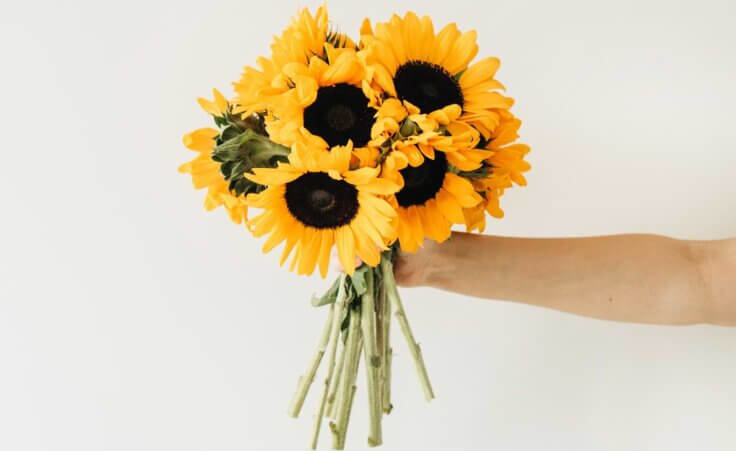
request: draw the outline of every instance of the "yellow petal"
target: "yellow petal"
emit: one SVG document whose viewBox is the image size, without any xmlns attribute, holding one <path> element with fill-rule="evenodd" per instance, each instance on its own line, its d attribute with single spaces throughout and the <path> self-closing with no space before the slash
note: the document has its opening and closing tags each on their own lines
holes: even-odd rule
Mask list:
<svg viewBox="0 0 736 451">
<path fill-rule="evenodd" d="M 320 274 L 322 278 L 325 278 L 329 267 L 330 253 L 334 243 L 334 236 L 335 232 L 331 229 L 326 229 L 321 231 L 322 235 L 321 246 L 319 252 L 319 264 Z"/>
<path fill-rule="evenodd" d="M 341 146 L 337 146 L 333 147 L 328 154 L 332 160 L 331 166 L 340 173 L 343 174 L 349 170 L 351 157 L 352 157 L 353 146 L 350 140 L 347 145 Z"/>
<path fill-rule="evenodd" d="M 413 146 L 408 146 L 401 149 L 401 150 L 406 156 L 408 160 L 409 165 L 416 167 L 420 166 L 424 161 L 422 154 L 416 146 L 412 145 Z"/>
<path fill-rule="evenodd" d="M 360 30 L 360 35 L 363 36 L 373 36 L 373 30 L 371 24 L 370 19 L 366 18 L 364 18 L 361 25 Z"/>
<path fill-rule="evenodd" d="M 449 220 L 454 223 L 459 224 L 464 223 L 464 218 L 462 209 L 452 195 L 442 188 L 440 188 L 436 195 L 437 206 L 441 213 Z"/>
<path fill-rule="evenodd" d="M 358 169 L 345 172 L 345 180 L 351 184 L 356 185 L 363 185 L 368 183 L 375 179 L 379 172 L 380 168 L 365 167 Z"/>
<path fill-rule="evenodd" d="M 253 174 L 245 173 L 242 175 L 247 179 L 259 184 L 269 186 L 286 184 L 300 177 L 304 172 L 285 166 L 278 168 L 253 168 Z"/>
<path fill-rule="evenodd" d="M 400 185 L 394 182 L 384 178 L 375 178 L 367 183 L 360 185 L 359 188 L 362 191 L 375 194 L 382 195 L 390 195 L 395 193 L 401 189 Z"/>
<path fill-rule="evenodd" d="M 440 65 L 446 58 L 447 60 L 448 54 L 451 50 L 454 43 L 457 39 L 460 33 L 457 29 L 456 24 L 451 23 L 442 28 L 435 39 L 435 47 L 431 53 L 429 62 Z"/>
<path fill-rule="evenodd" d="M 258 238 L 271 231 L 274 226 L 278 223 L 278 214 L 271 210 L 267 210 L 260 215 L 256 217 L 250 222 L 252 226 L 251 231 L 254 236 Z"/>
<path fill-rule="evenodd" d="M 287 228 L 281 223 L 277 223 L 274 228 L 266 242 L 263 244 L 262 251 L 264 253 L 268 253 L 285 239 L 288 234 Z"/>
<path fill-rule="evenodd" d="M 439 211 L 435 200 L 430 198 L 423 207 L 418 207 L 417 209 L 422 225 L 424 231 L 427 236 L 439 243 L 445 241 L 450 235 L 450 223 Z"/>
<path fill-rule="evenodd" d="M 500 60 L 497 58 L 489 57 L 480 60 L 473 64 L 461 75 L 459 82 L 462 88 L 469 89 L 489 79 L 493 78 L 500 65 Z"/>
<path fill-rule="evenodd" d="M 407 208 L 407 218 L 411 233 L 413 237 L 417 243 L 421 243 L 425 234 L 422 225 L 421 219 L 417 210 L 419 207 L 414 205 Z"/>
<path fill-rule="evenodd" d="M 281 267 L 285 263 L 289 256 L 296 243 L 300 240 L 304 230 L 304 226 L 294 221 L 292 227 L 288 229 L 288 233 L 286 239 L 286 243 L 281 256 L 279 263 Z"/>
<path fill-rule="evenodd" d="M 294 271 L 296 267 L 298 262 L 300 262 L 301 258 L 301 255 L 303 251 L 304 242 L 302 241 L 298 241 L 291 262 L 289 267 L 289 271 Z"/>
<path fill-rule="evenodd" d="M 453 195 L 460 205 L 465 208 L 469 208 L 478 204 L 483 199 L 474 190 L 471 183 L 465 179 L 452 173 L 446 173 L 442 187 Z"/>
<path fill-rule="evenodd" d="M 406 252 L 416 252 L 418 248 L 416 241 L 413 236 L 411 228 L 408 221 L 407 214 L 405 209 L 403 209 L 399 216 L 398 227 L 398 237 L 400 244 L 402 250 Z"/>
<path fill-rule="evenodd" d="M 467 68 L 471 60 L 474 58 L 478 51 L 477 38 L 477 32 L 474 30 L 463 33 L 454 43 L 452 50 L 448 53 L 447 58 L 443 61 L 442 65 L 449 73 L 454 75 Z"/>
<path fill-rule="evenodd" d="M 185 135 L 182 140 L 183 144 L 189 149 L 199 151 L 207 151 L 212 149 L 215 144 L 214 138 L 219 135 L 219 131 L 212 128 L 201 128 Z"/>
<path fill-rule="evenodd" d="M 309 275 L 313 273 L 319 258 L 319 252 L 321 245 L 321 241 L 322 237 L 321 230 L 315 229 L 311 227 L 306 227 L 304 236 L 303 237 L 303 251 L 300 256 L 300 260 L 298 264 L 298 269 L 297 273 L 303 275 Z"/>
<path fill-rule="evenodd" d="M 358 216 L 366 218 L 373 227 L 383 237 L 390 239 L 396 235 L 396 232 L 391 221 L 398 213 L 392 209 L 393 216 L 385 216 L 370 206 L 369 206 L 361 202 L 361 207 L 362 209 Z M 365 216 L 361 214 L 365 212 Z M 386 204 L 390 207 L 390 204 Z"/>
<path fill-rule="evenodd" d="M 377 113 L 377 118 L 392 118 L 397 122 L 401 122 L 408 114 L 402 103 L 398 99 L 394 98 L 389 98 L 383 102 Z"/>
<path fill-rule="evenodd" d="M 369 194 L 365 193 L 359 191 L 358 197 L 360 205 L 365 205 L 377 211 L 382 215 L 390 218 L 396 216 L 396 212 L 393 207 L 389 203 L 384 200 Z"/>
<path fill-rule="evenodd" d="M 422 144 L 418 144 L 419 149 L 420 149 L 424 156 L 432 160 L 434 160 L 435 156 L 435 150 L 433 146 L 431 145 Z"/>
<path fill-rule="evenodd" d="M 335 240 L 338 251 L 338 256 L 344 270 L 349 275 L 353 275 L 355 268 L 355 243 L 353 233 L 350 227 L 343 226 L 335 229 Z"/>
<path fill-rule="evenodd" d="M 353 220 L 356 226 L 362 231 L 361 233 L 368 237 L 372 241 L 373 245 L 383 250 L 387 249 L 386 248 L 386 244 L 384 240 L 378 230 L 370 222 L 367 215 L 359 213 Z"/>
<path fill-rule="evenodd" d="M 224 96 L 216 89 L 213 89 L 213 92 L 214 102 L 218 109 L 221 114 L 227 110 L 228 103 Z"/>
<path fill-rule="evenodd" d="M 348 83 L 361 82 L 363 75 L 363 67 L 358 60 L 354 51 L 341 53 L 337 58 L 329 67 L 322 76 L 320 82 L 324 85 L 333 85 L 339 83 Z"/>
<path fill-rule="evenodd" d="M 316 81 L 310 77 L 299 77 L 296 83 L 296 87 L 297 101 L 300 106 L 305 107 L 311 105 L 316 99 L 319 87 Z"/>
<path fill-rule="evenodd" d="M 354 223 L 349 226 L 352 231 L 354 238 L 355 238 L 356 252 L 360 259 L 371 266 L 376 266 L 380 261 L 380 254 L 378 250 L 367 238 L 358 227 L 357 228 Z"/>
</svg>

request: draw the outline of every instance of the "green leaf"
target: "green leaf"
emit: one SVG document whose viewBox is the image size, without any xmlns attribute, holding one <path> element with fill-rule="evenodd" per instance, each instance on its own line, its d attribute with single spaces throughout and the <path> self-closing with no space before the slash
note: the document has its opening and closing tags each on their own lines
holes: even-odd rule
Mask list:
<svg viewBox="0 0 736 451">
<path fill-rule="evenodd" d="M 338 277 L 326 293 L 324 293 L 321 297 L 313 296 L 311 302 L 313 306 L 317 307 L 332 304 L 336 302 L 337 297 L 340 286 L 340 282 L 342 279 Z"/>
<path fill-rule="evenodd" d="M 365 264 L 363 264 L 354 271 L 353 275 L 349 277 L 352 283 L 355 293 L 356 297 L 360 297 L 367 292 L 367 285 L 366 274 L 368 270 L 372 270 L 372 268 Z"/>
</svg>

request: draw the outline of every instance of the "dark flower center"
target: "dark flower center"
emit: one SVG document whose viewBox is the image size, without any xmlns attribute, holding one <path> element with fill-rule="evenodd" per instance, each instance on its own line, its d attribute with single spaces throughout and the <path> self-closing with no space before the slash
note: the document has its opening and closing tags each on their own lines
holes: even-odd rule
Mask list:
<svg viewBox="0 0 736 451">
<path fill-rule="evenodd" d="M 309 200 L 314 209 L 322 212 L 326 212 L 330 210 L 334 207 L 335 203 L 335 196 L 331 193 L 325 190 L 321 189 L 314 189 L 309 195 L 310 199 Z"/>
<path fill-rule="evenodd" d="M 355 216 L 358 210 L 357 189 L 352 185 L 344 181 L 335 180 L 325 173 L 306 173 L 286 185 L 285 199 L 288 209 L 292 215 L 304 225 L 311 226 L 319 229 L 334 228 L 349 224 Z"/>
<path fill-rule="evenodd" d="M 319 88 L 315 102 L 305 109 L 303 117 L 305 128 L 315 135 L 322 137 L 330 146 L 345 145 L 350 139 L 356 147 L 364 146 L 370 139 L 370 130 L 373 124 L 375 111 L 368 106 L 368 100 L 360 88 L 347 84 L 342 83 L 332 86 Z"/>
<path fill-rule="evenodd" d="M 428 62 L 414 60 L 406 62 L 398 68 L 394 77 L 394 84 L 399 98 L 410 102 L 419 108 L 422 113 L 428 113 L 452 104 L 463 106 L 463 96 L 458 81 L 442 67 Z"/>
<path fill-rule="evenodd" d="M 445 155 L 441 152 L 436 152 L 434 160 L 426 158 L 420 166 L 416 167 L 409 166 L 400 171 L 404 180 L 404 187 L 396 194 L 396 198 L 400 206 L 407 207 L 414 205 L 422 205 L 435 196 L 443 184 L 446 171 L 448 167 Z"/>
</svg>

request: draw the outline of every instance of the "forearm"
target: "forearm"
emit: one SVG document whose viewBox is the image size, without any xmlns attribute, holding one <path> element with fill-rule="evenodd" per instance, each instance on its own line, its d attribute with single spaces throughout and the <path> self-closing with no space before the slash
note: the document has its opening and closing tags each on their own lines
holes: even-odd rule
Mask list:
<svg viewBox="0 0 736 451">
<path fill-rule="evenodd" d="M 666 324 L 687 324 L 709 322 L 728 324 L 736 322 L 733 317 L 725 317 L 723 312 L 713 312 L 714 276 L 706 262 L 710 243 L 678 240 L 654 235 L 623 235 L 577 238 L 537 239 L 500 237 L 454 233 L 450 240 L 429 250 L 422 258 L 422 267 L 416 283 L 458 293 L 484 298 L 523 302 L 596 318 L 632 322 Z"/>
</svg>

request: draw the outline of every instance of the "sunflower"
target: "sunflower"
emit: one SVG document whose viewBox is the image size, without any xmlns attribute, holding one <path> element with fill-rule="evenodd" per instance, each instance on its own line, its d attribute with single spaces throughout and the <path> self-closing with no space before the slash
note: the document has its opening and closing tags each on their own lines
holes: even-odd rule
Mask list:
<svg viewBox="0 0 736 451">
<path fill-rule="evenodd" d="M 240 224 L 247 220 L 247 208 L 244 197 L 233 195 L 228 188 L 228 184 L 220 170 L 220 165 L 212 159 L 212 154 L 215 147 L 215 139 L 219 134 L 218 130 L 211 128 L 201 128 L 184 136 L 183 142 L 186 147 L 200 153 L 197 157 L 179 167 L 179 172 L 191 174 L 193 184 L 196 189 L 208 188 L 204 204 L 205 208 L 210 211 L 220 206 L 224 207 L 233 222 Z"/>
<path fill-rule="evenodd" d="M 463 209 L 476 207 L 483 199 L 475 190 L 470 181 L 448 170 L 447 153 L 439 151 L 435 153 L 434 159 L 425 158 L 420 166 L 409 166 L 399 171 L 404 182 L 402 189 L 395 194 L 395 204 L 398 215 L 397 233 L 402 250 L 413 253 L 420 247 L 425 237 L 440 243 L 450 237 L 452 224 L 465 224 Z"/>
<path fill-rule="evenodd" d="M 423 113 L 430 113 L 450 105 L 458 105 L 463 109 L 459 120 L 475 127 L 486 139 L 500 122 L 499 111 L 512 107 L 513 100 L 495 91 L 505 87 L 493 78 L 501 62 L 496 58 L 484 58 L 470 65 L 478 50 L 475 31 L 461 33 L 453 22 L 435 34 L 431 19 L 426 16 L 420 18 L 410 11 L 402 18 L 394 14 L 389 22 L 376 24 L 375 33 L 367 18 L 361 28 L 361 41 L 366 62 L 372 76 L 371 84 L 377 86 L 389 95 L 412 103 Z"/>
<path fill-rule="evenodd" d="M 234 101 L 236 105 L 234 112 L 248 116 L 254 113 L 267 110 L 284 93 L 290 90 L 293 85 L 288 76 L 283 73 L 283 68 L 292 63 L 308 64 L 311 57 L 326 58 L 325 44 L 340 48 L 356 48 L 356 44 L 345 35 L 330 29 L 326 5 L 322 6 L 313 14 L 306 8 L 302 9 L 283 32 L 273 40 L 270 57 L 259 57 L 257 61 L 258 68 L 246 66 L 239 81 L 233 84 L 236 95 Z"/>
<path fill-rule="evenodd" d="M 350 140 L 356 148 L 368 144 L 376 110 L 369 105 L 371 101 L 365 94 L 362 86 L 365 76 L 365 69 L 353 48 L 336 48 L 329 44 L 324 44 L 325 57 L 312 56 L 307 64 L 291 63 L 283 67 L 283 72 L 288 78 L 293 87 L 284 93 L 280 101 L 272 104 L 272 118 L 267 121 L 267 130 L 271 139 L 280 144 L 290 146 L 298 141 L 320 149 L 328 149 L 335 146 L 345 146 Z"/>
<path fill-rule="evenodd" d="M 377 119 L 371 131 L 372 140 L 368 144 L 375 148 L 385 148 L 388 144 L 394 150 L 403 152 L 413 167 L 422 163 L 424 157 L 434 158 L 434 148 L 445 152 L 450 164 L 461 171 L 471 171 L 480 167 L 483 160 L 491 154 L 487 150 L 476 148 L 480 141 L 479 133 L 472 127 L 457 120 L 461 113 L 459 105 L 449 105 L 429 114 L 419 114 L 419 110 L 407 101 L 401 102 L 393 97 L 384 101 L 376 114 Z"/>
<path fill-rule="evenodd" d="M 501 113 L 501 122 L 491 135 L 485 147 L 491 154 L 484 162 L 485 176 L 473 179 L 474 188 L 484 197 L 484 202 L 470 209 L 464 209 L 466 227 L 468 231 L 476 230 L 483 231 L 485 227 L 484 211 L 496 218 L 503 218 L 504 212 L 500 206 L 500 198 L 506 190 L 515 186 L 526 186 L 527 182 L 523 174 L 531 168 L 530 164 L 523 159 L 530 150 L 528 145 L 514 142 L 519 137 L 518 132 L 522 122 L 507 111 Z"/>
<path fill-rule="evenodd" d="M 367 147 L 355 150 L 355 155 L 362 165 L 381 168 L 381 176 L 397 183 L 401 188 L 391 200 L 398 213 L 397 233 L 401 248 L 409 252 L 416 251 L 426 237 L 439 242 L 445 241 L 450 236 L 452 224 L 464 224 L 463 209 L 475 207 L 483 198 L 475 192 L 471 183 L 455 173 L 480 168 L 484 159 L 492 155 L 488 150 L 474 148 L 479 142 L 478 132 L 469 126 L 454 121 L 460 114 L 458 105 L 450 105 L 427 115 L 419 113 L 414 105 L 391 98 L 383 102 L 377 114 L 377 119 L 372 129 L 372 139 Z M 456 126 L 455 134 L 450 134 L 447 129 Z"/>
<path fill-rule="evenodd" d="M 519 137 L 518 132 L 522 121 L 515 117 L 510 112 L 506 111 L 501 116 L 501 123 L 491 136 L 485 148 L 493 153 L 488 159 L 487 157 L 487 161 L 493 168 L 493 174 L 497 177 L 505 179 L 508 182 L 504 185 L 511 188 L 511 182 L 521 186 L 526 186 L 527 182 L 522 173 L 527 171 L 532 168 L 529 163 L 524 160 L 525 155 L 529 153 L 530 149 L 529 145 L 514 142 Z"/>
<path fill-rule="evenodd" d="M 293 146 L 288 163 L 282 163 L 276 168 L 258 168 L 245 176 L 254 182 L 268 187 L 258 194 L 248 194 L 247 201 L 249 206 L 263 209 L 262 213 L 248 222 L 255 237 L 271 234 L 263 245 L 263 251 L 268 252 L 282 242 L 286 241 L 281 258 L 282 265 L 294 250 L 291 267 L 301 274 L 312 274 L 318 263 L 321 276 L 326 277 L 332 246 L 336 246 L 341 264 L 348 274 L 354 274 L 356 255 L 369 265 L 376 266 L 380 261 L 380 251 L 395 239 L 395 209 L 382 197 L 391 195 L 399 189 L 398 184 L 378 176 L 379 168 L 364 167 L 350 170 L 352 145 L 332 147 L 329 151 L 309 148 L 299 142 Z"/>
</svg>

